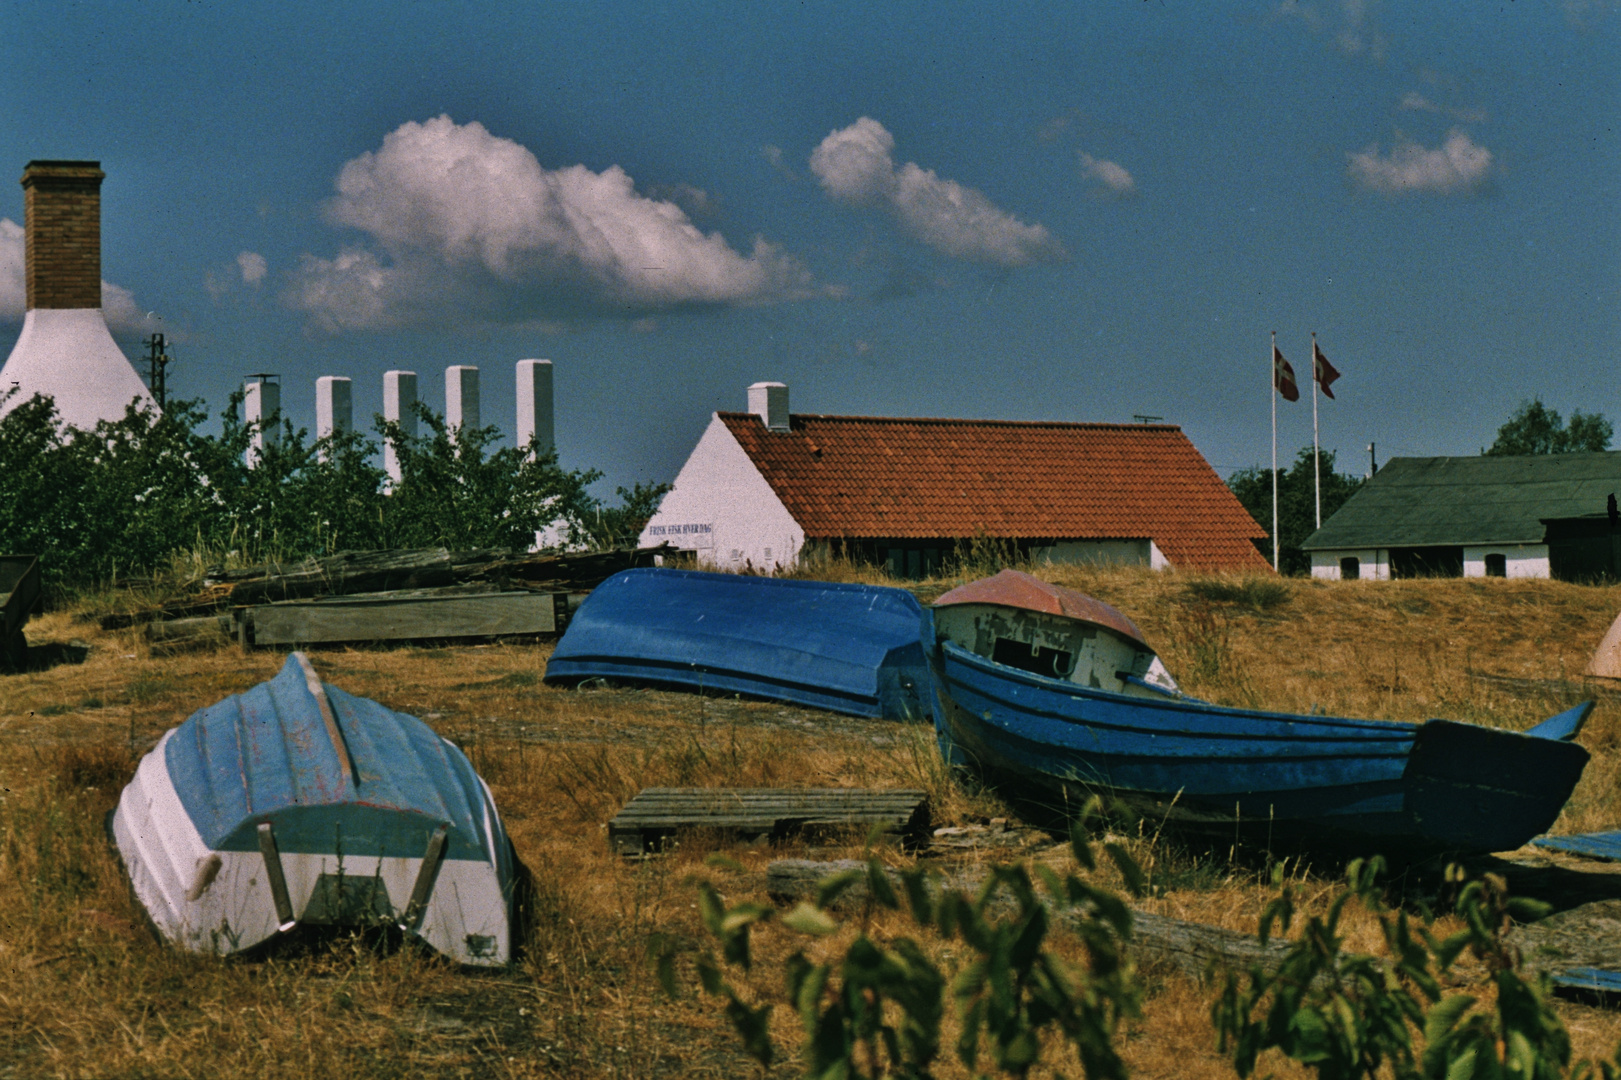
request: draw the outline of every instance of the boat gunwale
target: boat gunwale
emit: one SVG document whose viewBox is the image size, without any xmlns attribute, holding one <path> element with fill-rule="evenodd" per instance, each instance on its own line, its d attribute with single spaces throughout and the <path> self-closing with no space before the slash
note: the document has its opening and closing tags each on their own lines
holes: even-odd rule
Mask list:
<svg viewBox="0 0 1621 1080">
<path fill-rule="evenodd" d="M 1221 706 L 1188 698 L 1164 700 L 1128 695 L 1034 674 L 989 660 L 950 641 L 940 642 L 942 655 L 1008 681 L 1025 683 L 1045 692 L 1173 714 L 1193 713 L 1205 716 L 1234 716 L 1254 720 L 1295 723 L 1310 727 L 1364 727 L 1370 734 L 1366 736 L 1346 735 L 1281 735 L 1229 732 L 1178 732 L 1072 717 L 1044 709 L 1003 702 L 1024 713 L 1079 727 L 1092 727 L 1157 736 L 1169 734 L 1197 738 L 1290 741 L 1354 742 L 1365 741 L 1411 742 L 1425 722 L 1395 721 L 1308 715 Z M 951 681 L 947 678 L 940 680 L 948 689 Z M 1525 735 L 1505 729 L 1489 729 Z"/>
</svg>

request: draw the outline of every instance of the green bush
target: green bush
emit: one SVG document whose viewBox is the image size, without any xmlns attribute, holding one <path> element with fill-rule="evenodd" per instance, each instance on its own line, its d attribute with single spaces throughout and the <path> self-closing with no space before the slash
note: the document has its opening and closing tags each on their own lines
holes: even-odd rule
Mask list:
<svg viewBox="0 0 1621 1080">
<path fill-rule="evenodd" d="M 51 400 L 40 395 L 19 404 L 0 420 L 0 541 L 6 551 L 40 554 L 45 582 L 54 594 L 114 578 L 145 575 L 165 568 L 182 551 L 232 556 L 251 562 L 323 556 L 342 550 L 418 547 L 530 549 L 539 531 L 561 521 L 571 544 L 596 548 L 632 542 L 666 489 L 662 484 L 619 489 L 624 505 L 606 508 L 587 490 L 601 475 L 593 470 L 563 470 L 554 453 L 538 454 L 531 448 L 493 448 L 495 427 L 449 432 L 441 417 L 418 406 L 427 435 L 412 440 L 379 418 L 376 434 L 395 444 L 403 475 L 390 491 L 385 473 L 373 463 L 379 444 L 355 431 L 310 442 L 305 431 L 283 421 L 277 442 L 256 452 L 256 467 L 248 468 L 245 456 L 256 430 L 239 419 L 240 395 L 234 395 L 223 414 L 218 436 L 200 431 L 207 415 L 196 402 L 172 402 L 160 416 L 130 409 L 123 418 L 84 431 L 63 426 Z"/>
</svg>

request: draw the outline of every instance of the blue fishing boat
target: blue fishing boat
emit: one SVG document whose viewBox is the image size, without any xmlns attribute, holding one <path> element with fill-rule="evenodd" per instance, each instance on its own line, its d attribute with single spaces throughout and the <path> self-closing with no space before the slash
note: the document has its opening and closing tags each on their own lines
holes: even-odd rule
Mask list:
<svg viewBox="0 0 1621 1080">
<path fill-rule="evenodd" d="M 918 633 L 923 611 L 911 593 L 896 588 L 655 568 L 622 571 L 596 588 L 575 613 L 547 665 L 546 683 L 574 684 L 591 679 L 774 699 L 858 716 L 921 720 L 928 716 L 923 689 L 929 676 Z"/>
<path fill-rule="evenodd" d="M 163 939 L 190 951 L 223 955 L 249 950 L 299 926 L 394 926 L 465 965 L 500 966 L 511 958 L 516 861 L 489 790 L 462 752 L 417 719 L 322 683 L 302 653 L 294 653 L 274 679 L 199 711 L 167 733 L 141 763 L 112 815 L 111 833 L 138 898 Z"/>
<path fill-rule="evenodd" d="M 1021 800 L 1060 814 L 1095 794 L 1117 799 L 1169 827 L 1232 838 L 1239 833 L 1264 842 L 1408 857 L 1437 852 L 1489 852 L 1516 848 L 1549 828 L 1569 797 L 1590 755 L 1573 741 L 1593 706 L 1587 702 L 1522 733 L 1436 719 L 1420 724 L 1285 714 L 1213 705 L 1184 695 L 1131 621 L 1109 605 L 1014 570 L 945 593 L 935 604 L 924 630 L 934 674 L 933 713 L 946 760 L 978 770 Z"/>
</svg>

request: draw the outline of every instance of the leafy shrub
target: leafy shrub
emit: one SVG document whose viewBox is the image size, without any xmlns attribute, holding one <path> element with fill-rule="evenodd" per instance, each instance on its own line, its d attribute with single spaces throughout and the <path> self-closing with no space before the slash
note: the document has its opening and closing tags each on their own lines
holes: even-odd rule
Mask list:
<svg viewBox="0 0 1621 1080">
<path fill-rule="evenodd" d="M 776 1054 L 767 1029 L 772 1004 L 752 1005 L 726 977 L 725 968 L 752 969 L 750 932 L 775 920 L 797 934 L 822 938 L 839 932 L 842 924 L 827 909 L 851 886 L 864 881 L 867 895 L 857 935 L 842 957 L 819 965 L 797 950 L 786 963 L 786 998 L 804 1025 L 803 1057 L 807 1075 L 815 1077 L 927 1076 L 940 1051 L 945 994 L 949 991 L 958 1023 L 955 1055 L 974 1071 L 985 1053 L 1005 1073 L 1024 1077 L 1037 1063 L 1049 1031 L 1069 1041 L 1092 1080 L 1126 1080 L 1126 1067 L 1112 1045 L 1120 1021 L 1138 1012 L 1140 993 L 1123 951 L 1131 929 L 1131 911 L 1118 896 L 1071 873 L 1062 880 L 1046 865 L 1034 869 L 1053 905 L 1077 914 L 1069 923 L 1089 954 L 1087 969 L 1077 972 L 1044 947 L 1053 916 L 1034 889 L 1030 871 L 1020 866 L 997 866 L 974 899 L 953 888 L 935 896 L 922 867 L 900 874 L 906 908 L 916 926 L 964 943 L 970 958 L 947 977 L 914 938 L 876 939 L 869 931 L 874 907 L 900 911 L 903 903 L 879 862 L 873 858 L 865 869 L 838 874 L 821 883 L 815 903 L 803 903 L 778 920 L 774 909 L 753 902 L 727 907 L 711 884 L 700 884 L 699 907 L 706 929 L 720 944 L 721 957 L 702 949 L 695 964 L 704 992 L 725 999 L 725 1012 L 752 1058 L 768 1066 Z M 674 942 L 655 941 L 660 978 L 668 994 L 677 994 Z M 1072 851 L 1082 868 L 1094 868 L 1094 854 L 1079 824 L 1072 835 Z M 1126 859 L 1121 849 L 1110 847 L 1113 858 Z"/>
<path fill-rule="evenodd" d="M 1239 1077 L 1250 1077 L 1261 1052 L 1274 1048 L 1317 1073 L 1321 1080 L 1498 1080 L 1560 1080 L 1569 1073 L 1571 1040 L 1551 1003 L 1551 989 L 1545 977 L 1527 977 L 1520 969 L 1520 959 L 1504 937 L 1512 918 L 1535 919 L 1547 914 L 1547 904 L 1508 896 L 1502 879 L 1492 874 L 1465 884 L 1457 866 L 1448 868 L 1448 882 L 1461 885 L 1456 906 L 1465 928 L 1443 939 L 1384 906 L 1376 883 L 1384 862 L 1378 857 L 1349 865 L 1346 887 L 1323 917 L 1312 917 L 1282 963 L 1272 973 L 1253 968 L 1246 979 L 1230 974 L 1211 1011 L 1221 1050 L 1231 1054 Z M 1339 927 L 1345 906 L 1355 900 L 1375 915 L 1386 943 L 1389 958 L 1344 953 Z M 1496 991 L 1492 1001 L 1443 990 L 1442 980 L 1466 951 L 1484 964 Z M 1261 936 L 1265 941 L 1275 922 L 1287 930 L 1294 915 L 1294 891 L 1286 888 L 1262 915 Z M 1604 1063 L 1605 1078 L 1615 1075 L 1615 1063 Z"/>
<path fill-rule="evenodd" d="M 449 432 L 442 418 L 418 405 L 426 436 L 407 440 L 396 426 L 379 420 L 377 433 L 397 449 L 403 476 L 390 492 L 385 473 L 373 463 L 379 445 L 361 433 L 347 431 L 309 443 L 306 432 L 283 421 L 278 440 L 257 450 L 254 468 L 244 458 L 257 428 L 239 419 L 240 395 L 234 395 L 223 414 L 220 435 L 201 432 L 206 415 L 196 402 L 172 402 L 161 416 L 131 408 L 123 418 L 83 431 L 63 426 L 51 400 L 41 395 L 22 402 L 0 420 L 0 532 L 7 550 L 40 554 L 46 583 L 55 593 L 113 577 L 149 574 L 168 565 L 179 551 L 233 553 L 248 561 L 301 558 L 354 550 L 419 546 L 532 548 L 538 532 L 562 521 L 566 538 L 578 546 L 599 547 L 632 542 L 666 488 L 659 484 L 619 490 L 625 505 L 607 509 L 587 490 L 601 475 L 593 470 L 563 470 L 552 453 L 537 454 L 533 447 L 491 449 L 498 433 L 494 427 Z"/>
</svg>

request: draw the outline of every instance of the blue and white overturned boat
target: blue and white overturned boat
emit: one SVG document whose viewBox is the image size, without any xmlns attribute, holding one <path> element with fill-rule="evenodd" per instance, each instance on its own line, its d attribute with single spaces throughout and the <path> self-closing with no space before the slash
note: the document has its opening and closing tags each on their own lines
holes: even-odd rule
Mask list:
<svg viewBox="0 0 1621 1080">
<path fill-rule="evenodd" d="M 634 569 L 621 572 L 597 587 L 576 612 L 547 665 L 547 683 L 575 683 L 592 678 L 768 698 L 860 716 L 919 721 L 927 716 L 928 667 L 918 635 L 923 611 L 909 591 L 887 587 L 667 569 Z"/>
<path fill-rule="evenodd" d="M 511 959 L 516 861 L 489 790 L 462 752 L 417 719 L 322 683 L 303 654 L 295 652 L 274 679 L 199 711 L 167 733 L 142 761 L 112 816 L 111 832 L 137 895 L 163 939 L 190 951 L 221 955 L 242 952 L 302 925 L 397 926 L 450 958 L 469 965 L 498 966 Z"/>
</svg>

